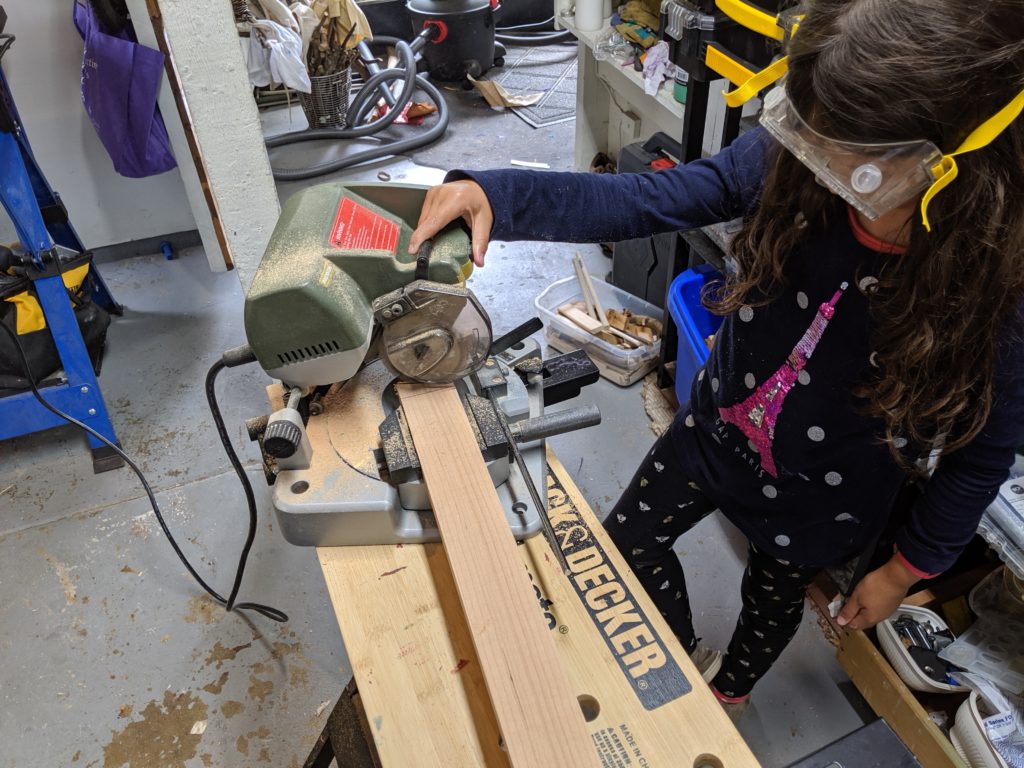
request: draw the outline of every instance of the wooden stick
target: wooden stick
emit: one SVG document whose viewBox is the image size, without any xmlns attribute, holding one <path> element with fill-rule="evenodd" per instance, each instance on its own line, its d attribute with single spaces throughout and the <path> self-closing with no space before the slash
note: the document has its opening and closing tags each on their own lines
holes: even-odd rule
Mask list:
<svg viewBox="0 0 1024 768">
<path fill-rule="evenodd" d="M 510 760 L 516 768 L 584 767 L 597 768 L 600 763 L 575 696 L 517 550 L 500 501 L 482 457 L 458 393 L 453 386 L 435 387 L 402 383 L 396 386 L 421 464 L 436 520 Z"/>
<path fill-rule="evenodd" d="M 584 263 L 580 253 L 576 252 L 573 259 L 574 268 L 586 301 L 588 305 L 588 309 L 592 308 L 595 317 L 605 326 L 609 325 L 605 311 L 598 297 L 590 275 Z"/>
</svg>

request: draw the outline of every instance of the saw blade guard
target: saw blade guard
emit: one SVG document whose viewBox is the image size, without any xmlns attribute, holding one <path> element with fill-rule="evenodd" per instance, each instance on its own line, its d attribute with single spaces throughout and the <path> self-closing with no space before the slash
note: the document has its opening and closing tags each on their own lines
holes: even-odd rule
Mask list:
<svg viewBox="0 0 1024 768">
<path fill-rule="evenodd" d="M 477 370 L 487 358 L 492 342 L 492 331 L 489 317 L 474 294 L 465 287 L 417 279 L 403 288 L 380 297 L 373 304 L 374 318 L 381 325 L 380 356 L 388 367 L 403 379 L 428 384 L 451 383 Z"/>
</svg>

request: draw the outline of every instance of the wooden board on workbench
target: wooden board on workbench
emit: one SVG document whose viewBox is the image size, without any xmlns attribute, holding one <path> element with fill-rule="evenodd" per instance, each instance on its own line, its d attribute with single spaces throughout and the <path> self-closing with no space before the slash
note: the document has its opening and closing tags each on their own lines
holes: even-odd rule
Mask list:
<svg viewBox="0 0 1024 768">
<path fill-rule="evenodd" d="M 551 517 L 575 574 L 571 581 L 562 572 L 545 539 L 537 534 L 517 548 L 533 583 L 533 595 L 566 666 L 573 689 L 590 718 L 587 724 L 594 750 L 606 768 L 688 768 L 699 765 L 745 768 L 759 765 L 612 544 L 561 464 L 550 453 L 547 489 Z M 444 550 L 437 544 L 320 548 L 318 554 L 382 764 L 386 767 L 498 768 L 511 765 L 500 746 L 497 724 Z M 316 450 L 331 450 L 314 418 L 309 432 Z"/>
<path fill-rule="evenodd" d="M 403 383 L 396 386 L 430 496 L 434 514 L 488 692 L 511 763 L 520 768 L 546 768 L 551 765 L 580 768 L 599 768 L 598 758 L 589 751 L 589 734 L 562 662 L 542 615 L 537 611 L 528 574 L 522 564 L 506 516 L 456 388 Z"/>
</svg>

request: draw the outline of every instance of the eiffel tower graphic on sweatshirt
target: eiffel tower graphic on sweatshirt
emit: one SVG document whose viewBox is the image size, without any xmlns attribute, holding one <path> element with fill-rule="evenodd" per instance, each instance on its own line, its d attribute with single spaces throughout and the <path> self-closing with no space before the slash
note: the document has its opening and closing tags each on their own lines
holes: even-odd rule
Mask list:
<svg viewBox="0 0 1024 768">
<path fill-rule="evenodd" d="M 750 395 L 743 401 L 727 408 L 720 408 L 720 415 L 723 421 L 737 426 L 751 442 L 760 455 L 762 468 L 774 478 L 778 478 L 778 472 L 772 453 L 776 425 L 786 397 L 798 380 L 799 375 L 810 359 L 835 313 L 835 306 L 849 285 L 845 281 L 829 302 L 821 304 L 811 325 L 789 355 L 785 363 Z"/>
</svg>

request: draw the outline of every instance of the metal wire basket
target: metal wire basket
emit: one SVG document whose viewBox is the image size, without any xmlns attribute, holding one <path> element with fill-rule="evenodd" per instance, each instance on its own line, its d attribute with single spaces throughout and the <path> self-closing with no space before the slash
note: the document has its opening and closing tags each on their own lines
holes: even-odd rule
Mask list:
<svg viewBox="0 0 1024 768">
<path fill-rule="evenodd" d="M 298 93 L 299 100 L 311 128 L 344 127 L 347 118 L 351 81 L 351 68 L 346 68 L 330 75 L 310 77 L 312 88 L 310 94 Z"/>
</svg>

